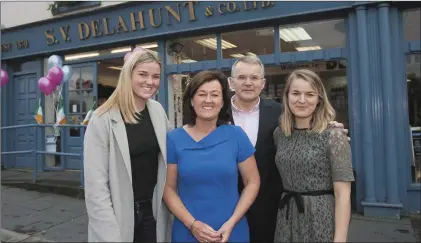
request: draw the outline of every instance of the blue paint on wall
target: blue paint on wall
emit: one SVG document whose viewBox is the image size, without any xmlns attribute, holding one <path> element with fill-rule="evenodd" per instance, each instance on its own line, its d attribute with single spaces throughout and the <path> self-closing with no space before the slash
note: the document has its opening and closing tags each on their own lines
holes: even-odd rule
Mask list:
<svg viewBox="0 0 421 243">
<path fill-rule="evenodd" d="M 7 29 L 2 31 L 2 44 L 12 43 L 12 51 L 2 53 L 2 60 L 24 56 L 46 53 L 58 52 L 73 49 L 90 47 L 108 43 L 120 43 L 125 41 L 138 40 L 142 38 L 157 38 L 164 35 L 177 34 L 194 31 L 199 31 L 205 28 L 211 28 L 269 20 L 289 16 L 321 12 L 329 10 L 350 8 L 354 2 L 308 2 L 304 4 L 300 2 L 279 1 L 268 7 L 262 9 L 262 2 L 257 2 L 257 9 L 245 11 L 244 1 L 236 1 L 236 7 L 239 11 L 228 13 L 228 2 L 213 2 L 199 1 L 191 4 L 194 11 L 194 17 L 189 9 L 189 2 L 153 2 L 143 3 L 139 2 L 124 4 L 83 14 L 49 20 L 35 25 L 29 25 L 19 28 Z M 138 11 L 143 11 L 144 29 L 140 29 L 139 23 L 136 30 L 132 32 L 131 13 L 139 20 Z M 90 37 L 84 40 L 80 39 L 78 28 L 80 23 L 85 23 L 90 29 Z M 178 5 L 180 12 L 180 22 L 177 22 L 173 16 L 167 14 L 164 6 L 169 6 L 176 10 Z M 149 18 L 155 16 L 158 25 L 159 8 L 161 10 L 162 24 L 158 27 L 152 27 Z M 29 40 L 29 48 L 17 50 L 15 43 L 19 40 Z M 53 34 L 58 43 L 48 45 L 45 33 L 48 29 L 48 34 Z M 98 25 L 98 29 L 102 36 L 92 37 L 92 21 L 98 21 L 93 24 Z M 120 28 L 120 33 L 116 33 L 120 17 L 127 27 L 127 33 Z M 110 33 L 114 30 L 114 34 L 105 35 L 105 30 L 104 17 Z M 60 30 L 61 26 L 71 40 L 65 40 Z M 209 6 L 212 10 L 214 16 L 206 16 L 206 10 Z M 218 9 L 221 4 L 223 13 L 219 14 Z M 248 2 L 247 8 L 252 8 L 252 3 Z M 85 25 L 81 25 L 83 30 Z"/>
</svg>

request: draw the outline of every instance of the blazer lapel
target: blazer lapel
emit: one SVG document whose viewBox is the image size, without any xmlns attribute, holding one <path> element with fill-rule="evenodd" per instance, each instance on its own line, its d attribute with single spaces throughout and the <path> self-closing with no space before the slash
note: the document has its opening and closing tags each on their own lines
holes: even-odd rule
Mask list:
<svg viewBox="0 0 421 243">
<path fill-rule="evenodd" d="M 167 158 L 166 153 L 166 135 L 167 130 L 166 125 L 166 118 L 164 118 L 156 108 L 152 102 L 148 101 L 147 101 L 146 105 L 147 105 L 152 124 L 154 128 L 155 134 L 157 138 L 160 149 L 166 165 Z"/>
<path fill-rule="evenodd" d="M 131 183 L 132 181 L 132 173 L 131 166 L 130 153 L 129 151 L 127 135 L 125 126 L 124 121 L 121 116 L 119 109 L 117 109 L 113 108 L 110 112 L 111 112 L 111 117 L 114 122 L 115 122 L 112 128 L 115 139 L 117 142 L 118 146 L 123 158 L 124 163 L 128 173 L 130 180 Z"/>
<path fill-rule="evenodd" d="M 266 128 L 269 126 L 268 119 L 265 119 L 267 115 L 268 109 L 267 111 L 267 107 L 265 104 L 265 100 L 261 98 L 260 100 L 259 109 L 259 123 L 258 134 L 256 143 L 255 147 L 256 149 L 259 145 L 264 139 L 263 137 L 265 128 Z"/>
</svg>

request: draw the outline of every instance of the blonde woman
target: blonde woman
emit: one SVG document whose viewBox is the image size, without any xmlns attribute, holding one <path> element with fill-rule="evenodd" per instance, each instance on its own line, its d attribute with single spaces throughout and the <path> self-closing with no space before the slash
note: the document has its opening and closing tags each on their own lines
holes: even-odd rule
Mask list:
<svg viewBox="0 0 421 243">
<path fill-rule="evenodd" d="M 284 191 L 280 201 L 275 236 L 275 242 L 345 242 L 347 238 L 348 228 L 350 220 L 350 193 L 351 183 L 354 179 L 352 170 L 350 145 L 346 136 L 341 128 L 328 128 L 328 124 L 335 118 L 335 112 L 328 100 L 324 86 L 318 75 L 308 69 L 299 69 L 290 74 L 286 83 L 283 99 L 283 107 L 284 111 L 281 117 L 280 126 L 274 132 L 274 140 L 277 148 L 276 163 L 282 179 Z"/>
<path fill-rule="evenodd" d="M 89 242 L 167 242 L 171 239 L 166 237 L 169 214 L 162 200 L 166 174 L 166 134 L 170 127 L 166 114 L 162 106 L 151 98 L 157 91 L 160 79 L 161 63 L 155 52 L 141 51 L 132 54 L 124 64 L 119 79 L 117 87 L 109 99 L 97 109 L 89 124 L 85 135 L 84 146 L 85 198 L 89 220 L 88 233 Z"/>
</svg>

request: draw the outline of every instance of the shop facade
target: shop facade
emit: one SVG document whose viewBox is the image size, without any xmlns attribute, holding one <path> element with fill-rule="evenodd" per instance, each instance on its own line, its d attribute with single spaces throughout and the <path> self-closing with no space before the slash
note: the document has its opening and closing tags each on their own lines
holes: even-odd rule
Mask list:
<svg viewBox="0 0 421 243">
<path fill-rule="evenodd" d="M 277 2 L 273 1 L 199 2 L 185 2 L 125 3 L 111 7 L 2 30 L 2 68 L 9 73 L 9 82 L 1 91 L 1 126 L 7 126 L 34 123 L 33 115 L 40 97 L 46 123 L 54 123 L 54 97 L 44 97 L 37 88 L 37 80 L 47 73 L 46 59 L 53 54 L 62 56 L 65 64 L 73 66 L 73 77 L 63 88 L 64 108 L 68 123 L 79 124 L 95 101 L 100 102 L 111 93 L 116 84 L 125 53 L 138 46 L 157 51 L 163 62 L 160 88 L 155 98 L 165 107 L 172 125 L 179 127 L 183 124 L 182 93 L 188 80 L 201 70 L 218 69 L 230 76 L 230 69 L 236 58 L 246 55 L 257 55 L 265 64 L 266 84 L 262 97 L 280 101 L 287 74 L 297 67 L 308 67 L 320 73 L 337 114 L 336 120 L 345 124 L 350 132 L 354 168 L 356 177 L 354 203 L 356 210 L 366 215 L 395 217 L 420 210 L 421 171 L 419 131 L 421 126 L 420 23 L 421 4 L 392 2 Z M 57 133 L 52 129 L 37 130 L 29 128 L 2 132 L 2 151 L 27 150 L 35 146 L 39 149 L 45 147 L 47 135 Z M 57 152 L 82 153 L 83 133 L 79 128 L 63 128 L 57 137 Z M 45 155 L 39 162 L 39 169 L 80 169 L 83 163 L 79 158 Z M 31 155 L 2 155 L 2 163 L 7 167 L 33 167 Z"/>
</svg>

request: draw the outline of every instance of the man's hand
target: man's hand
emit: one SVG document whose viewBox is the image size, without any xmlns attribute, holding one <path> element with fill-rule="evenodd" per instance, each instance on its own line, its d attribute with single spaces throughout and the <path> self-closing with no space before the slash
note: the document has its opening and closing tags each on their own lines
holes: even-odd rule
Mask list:
<svg viewBox="0 0 421 243">
<path fill-rule="evenodd" d="M 329 127 L 332 128 L 342 128 L 344 133 L 344 134 L 348 136 L 348 141 L 352 140 L 351 139 L 348 135 L 348 129 L 345 129 L 343 124 L 341 123 L 336 122 L 338 121 L 331 121 L 333 122 L 329 122 Z"/>
</svg>

